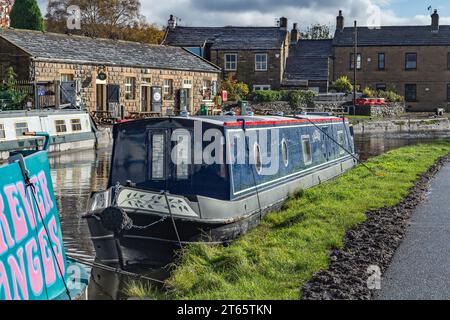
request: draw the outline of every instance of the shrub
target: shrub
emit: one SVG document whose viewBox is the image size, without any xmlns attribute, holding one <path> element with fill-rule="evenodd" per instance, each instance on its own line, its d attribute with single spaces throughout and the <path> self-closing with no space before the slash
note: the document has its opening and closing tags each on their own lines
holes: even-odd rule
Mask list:
<svg viewBox="0 0 450 320">
<path fill-rule="evenodd" d="M 22 109 L 28 98 L 28 95 L 16 89 L 17 74 L 15 73 L 13 67 L 8 67 L 6 74 L 6 80 L 4 85 L 0 89 L 0 100 L 5 100 L 1 103 L 5 105 L 0 105 L 0 109 L 7 110 L 13 110 Z"/>
<path fill-rule="evenodd" d="M 239 82 L 236 80 L 231 76 L 228 77 L 228 78 L 222 81 L 221 86 L 222 90 L 226 90 L 228 92 L 229 100 L 235 101 L 245 99 L 248 95 L 249 93 L 249 89 L 248 85 L 242 82 Z"/>
<path fill-rule="evenodd" d="M 376 98 L 377 96 L 377 92 L 369 87 L 366 87 L 363 91 L 363 96 L 370 98 Z"/>
<path fill-rule="evenodd" d="M 298 91 L 294 91 L 290 92 L 289 97 L 289 101 L 290 103 L 292 108 L 297 109 L 305 105 L 309 105 L 313 102 L 314 98 L 316 95 L 316 93 L 312 91 L 307 91 L 302 90 Z"/>
<path fill-rule="evenodd" d="M 376 94 L 379 98 L 383 98 L 387 101 L 385 102 L 403 102 L 405 101 L 404 97 L 400 95 L 393 91 L 380 91 Z"/>
<path fill-rule="evenodd" d="M 283 92 L 281 91 L 268 90 L 266 91 L 254 91 L 251 96 L 251 100 L 255 102 L 271 102 L 280 101 L 284 100 Z"/>
<path fill-rule="evenodd" d="M 349 93 L 353 91 L 353 86 L 347 76 L 340 76 L 333 84 L 333 86 L 340 92 L 345 93 Z"/>
</svg>

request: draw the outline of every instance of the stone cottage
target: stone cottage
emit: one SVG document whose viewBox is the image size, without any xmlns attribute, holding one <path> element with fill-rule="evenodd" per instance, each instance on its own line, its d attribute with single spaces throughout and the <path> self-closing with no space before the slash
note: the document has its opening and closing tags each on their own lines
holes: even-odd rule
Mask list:
<svg viewBox="0 0 450 320">
<path fill-rule="evenodd" d="M 21 80 L 40 82 L 51 81 L 75 83 L 77 94 L 90 111 L 104 111 L 118 110 L 118 106 L 124 106 L 127 112 L 159 112 L 164 114 L 169 108 L 177 112 L 184 106 L 192 113 L 196 113 L 202 104 L 212 104 L 213 96 L 216 92 L 220 73 L 220 68 L 182 48 L 85 37 L 63 34 L 53 34 L 26 30 L 0 29 L 0 79 L 4 78 L 7 68 L 12 66 Z"/>
<path fill-rule="evenodd" d="M 238 26 L 216 27 L 194 27 L 178 26 L 176 18 L 171 15 L 163 44 L 182 47 L 204 58 L 222 68 L 222 78 L 233 77 L 249 85 L 250 90 L 261 90 L 280 89 L 284 74 L 289 47 L 288 19 L 284 18 L 279 19 L 279 26 L 269 27 L 242 27 Z"/>
</svg>

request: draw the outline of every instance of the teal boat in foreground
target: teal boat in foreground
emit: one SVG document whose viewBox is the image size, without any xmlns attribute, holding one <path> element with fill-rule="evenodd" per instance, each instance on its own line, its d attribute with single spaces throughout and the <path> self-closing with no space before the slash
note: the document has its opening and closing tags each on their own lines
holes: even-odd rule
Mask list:
<svg viewBox="0 0 450 320">
<path fill-rule="evenodd" d="M 67 258 L 65 251 L 57 206 L 51 177 L 48 157 L 49 135 L 45 133 L 30 133 L 25 135 L 45 138 L 43 150 L 12 152 L 7 165 L 0 166 L 0 300 L 79 300 L 85 298 L 89 277 L 85 267 Z"/>
</svg>

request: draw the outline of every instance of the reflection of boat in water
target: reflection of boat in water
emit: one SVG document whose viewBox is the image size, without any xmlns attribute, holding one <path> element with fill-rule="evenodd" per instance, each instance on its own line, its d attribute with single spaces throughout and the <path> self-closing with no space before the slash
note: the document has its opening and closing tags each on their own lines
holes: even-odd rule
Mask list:
<svg viewBox="0 0 450 320">
<path fill-rule="evenodd" d="M 114 126 L 114 147 L 108 189 L 92 196 L 87 217 L 97 256 L 103 263 L 126 265 L 138 263 L 163 264 L 171 262 L 174 250 L 189 243 L 204 242 L 215 244 L 223 244 L 235 239 L 257 225 L 261 218 L 270 211 L 278 208 L 292 195 L 300 189 L 309 188 L 340 175 L 355 166 L 353 133 L 347 121 L 337 117 L 310 115 L 296 118 L 274 117 L 217 117 L 167 118 L 136 121 Z"/>
<path fill-rule="evenodd" d="M 0 167 L 0 300 L 56 300 L 79 299 L 84 296 L 88 281 L 88 276 L 84 267 L 66 258 L 59 218 L 50 171 L 47 152 L 49 147 L 49 134 L 31 134 L 45 137 L 44 151 L 21 151 L 12 153 L 8 164 Z"/>
</svg>

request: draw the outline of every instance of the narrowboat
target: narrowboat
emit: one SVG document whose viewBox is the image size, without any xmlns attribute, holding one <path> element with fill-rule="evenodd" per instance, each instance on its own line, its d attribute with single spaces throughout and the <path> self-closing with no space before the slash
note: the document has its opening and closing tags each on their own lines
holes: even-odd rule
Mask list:
<svg viewBox="0 0 450 320">
<path fill-rule="evenodd" d="M 87 287 L 89 278 L 87 270 L 81 265 L 67 258 L 65 252 L 56 200 L 50 172 L 49 162 L 47 153 L 50 143 L 50 136 L 46 133 L 26 134 L 33 137 L 40 136 L 45 138 L 43 150 L 12 152 L 7 164 L 0 167 L 0 300 L 80 300 L 86 298 Z"/>
<path fill-rule="evenodd" d="M 7 160 L 9 156 L 9 151 L 20 150 L 31 150 L 37 147 L 35 138 L 22 135 L 26 132 L 47 132 L 50 136 L 50 141 L 49 152 L 61 152 L 69 150 L 75 150 L 94 149 L 96 141 L 96 136 L 94 132 L 94 127 L 88 112 L 77 110 L 38 110 L 22 111 L 0 111 L 0 160 Z"/>
<path fill-rule="evenodd" d="M 115 125 L 113 130 L 114 144 L 107 190 L 92 194 L 85 217 L 88 223 L 98 258 L 102 263 L 124 267 L 137 264 L 163 265 L 171 262 L 178 248 L 194 243 L 226 244 L 254 228 L 264 215 L 281 207 L 286 200 L 300 189 L 309 188 L 338 176 L 355 166 L 357 159 L 355 152 L 353 131 L 347 119 L 324 115 L 304 115 L 293 117 L 270 116 L 264 117 L 243 117 L 229 116 L 207 117 L 177 117 L 134 121 Z"/>
</svg>

